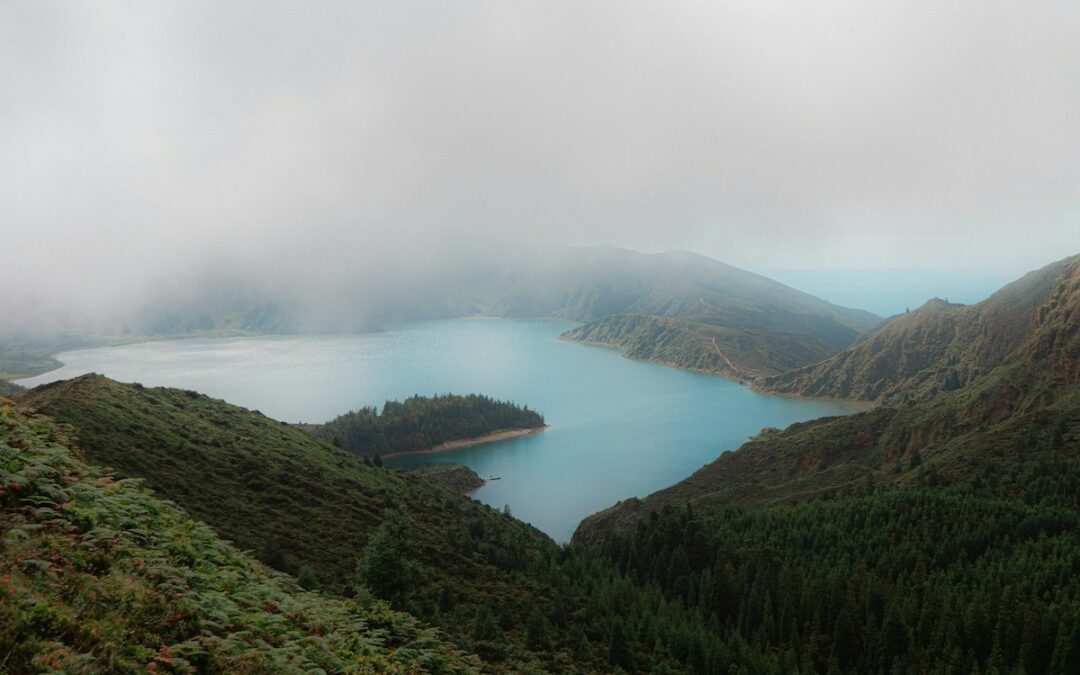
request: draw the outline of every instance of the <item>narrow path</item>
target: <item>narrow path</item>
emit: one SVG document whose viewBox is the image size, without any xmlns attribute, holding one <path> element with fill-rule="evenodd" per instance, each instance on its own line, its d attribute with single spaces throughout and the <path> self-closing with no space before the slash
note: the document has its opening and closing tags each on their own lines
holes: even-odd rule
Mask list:
<svg viewBox="0 0 1080 675">
<path fill-rule="evenodd" d="M 722 358 L 729 368 L 739 379 L 745 379 L 741 372 L 737 369 L 731 361 L 722 351 L 719 347 L 716 338 L 712 337 L 712 343 L 717 354 Z"/>
</svg>

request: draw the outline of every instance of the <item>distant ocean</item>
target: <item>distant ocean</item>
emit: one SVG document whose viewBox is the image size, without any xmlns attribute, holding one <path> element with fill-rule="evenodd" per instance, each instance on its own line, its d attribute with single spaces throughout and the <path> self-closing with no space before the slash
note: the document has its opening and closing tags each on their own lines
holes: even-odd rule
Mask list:
<svg viewBox="0 0 1080 675">
<path fill-rule="evenodd" d="M 1021 277 L 1024 272 L 1005 272 L 959 271 L 912 269 L 908 270 L 768 270 L 759 273 L 788 285 L 839 305 L 866 310 L 885 317 L 904 312 L 907 308 L 914 309 L 935 296 L 955 303 L 972 304 L 983 300 L 1006 284 Z"/>
</svg>

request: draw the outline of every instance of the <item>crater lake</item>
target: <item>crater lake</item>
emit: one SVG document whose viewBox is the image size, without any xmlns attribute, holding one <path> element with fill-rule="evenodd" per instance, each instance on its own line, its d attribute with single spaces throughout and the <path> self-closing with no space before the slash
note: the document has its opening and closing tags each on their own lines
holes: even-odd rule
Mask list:
<svg viewBox="0 0 1080 675">
<path fill-rule="evenodd" d="M 429 463 L 463 463 L 489 481 L 472 496 L 499 509 L 507 505 L 515 516 L 566 542 L 582 518 L 626 498 L 645 495 L 676 482 L 766 427 L 779 427 L 822 416 L 848 414 L 866 408 L 860 403 L 765 396 L 723 378 L 625 359 L 615 350 L 558 340 L 558 336 L 575 324 L 544 320 L 460 319 L 406 324 L 379 333 L 323 336 L 277 336 L 182 339 L 78 350 L 58 355 L 64 367 L 19 383 L 29 387 L 94 371 L 122 381 L 195 390 L 288 422 L 322 422 L 350 410 L 416 394 L 479 393 L 524 404 L 544 414 L 549 426 L 543 433 L 436 453 L 390 457 L 386 465 L 406 469 Z"/>
</svg>

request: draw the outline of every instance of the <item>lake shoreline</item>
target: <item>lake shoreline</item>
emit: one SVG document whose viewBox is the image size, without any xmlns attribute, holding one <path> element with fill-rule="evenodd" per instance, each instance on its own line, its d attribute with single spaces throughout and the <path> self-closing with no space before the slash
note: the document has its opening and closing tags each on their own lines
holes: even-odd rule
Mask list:
<svg viewBox="0 0 1080 675">
<path fill-rule="evenodd" d="M 541 427 L 504 430 L 469 439 L 463 439 L 445 442 L 427 449 L 396 452 L 382 455 L 382 458 L 386 458 L 415 455 L 435 454 L 462 448 L 469 447 L 533 435 L 543 432 L 550 425 L 545 425 Z"/>
<path fill-rule="evenodd" d="M 755 384 L 756 378 L 749 379 L 732 377 L 726 374 L 703 369 L 684 366 L 660 359 L 647 358 L 643 359 L 629 356 L 624 348 L 608 342 L 571 338 L 563 334 L 556 337 L 557 340 L 573 344 L 597 347 L 616 351 L 625 359 L 642 363 L 649 363 L 681 371 L 701 374 L 722 379 L 746 387 L 758 395 L 814 402 L 837 403 L 847 405 L 852 405 L 857 408 L 856 413 L 872 410 L 878 406 L 878 402 L 846 398 L 822 396 L 809 396 L 801 394 L 775 392 L 761 389 Z"/>
<path fill-rule="evenodd" d="M 646 495 L 679 482 L 726 450 L 736 448 L 766 427 L 785 428 L 795 422 L 848 413 L 851 406 L 772 395 L 764 396 L 724 378 L 625 358 L 620 350 L 555 339 L 576 323 L 556 321 L 474 319 L 423 322 L 395 328 L 379 335 L 262 336 L 143 341 L 137 345 L 74 350 L 62 357 L 65 367 L 31 382 L 65 379 L 99 371 L 117 380 L 198 391 L 282 421 L 326 420 L 353 406 L 389 399 L 405 399 L 419 392 L 473 391 L 511 401 L 525 401 L 543 411 L 556 433 L 540 434 L 538 429 L 515 426 L 513 419 L 491 425 L 512 433 L 469 438 L 417 454 L 397 456 L 393 450 L 419 450 L 424 445 L 383 448 L 384 467 L 406 471 L 425 464 L 454 463 L 468 466 L 488 483 L 471 495 L 498 510 L 509 504 L 514 514 L 561 542 L 568 541 L 583 518 L 631 495 Z"/>
</svg>

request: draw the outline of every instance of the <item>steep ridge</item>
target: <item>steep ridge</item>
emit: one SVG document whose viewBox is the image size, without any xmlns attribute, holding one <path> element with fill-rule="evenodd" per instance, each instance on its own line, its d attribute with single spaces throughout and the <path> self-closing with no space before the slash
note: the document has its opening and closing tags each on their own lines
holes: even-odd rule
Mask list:
<svg viewBox="0 0 1080 675">
<path fill-rule="evenodd" d="M 977 313 L 983 322 L 995 316 L 1008 322 L 1004 327 L 978 323 L 985 345 L 1012 350 L 998 366 L 961 388 L 920 403 L 880 408 L 844 418 L 828 418 L 793 425 L 784 431 L 766 430 L 734 452 L 726 453 L 685 480 L 640 500 L 630 499 L 584 520 L 575 536 L 575 541 L 597 541 L 609 532 L 622 530 L 663 507 L 693 503 L 696 509 L 734 504 L 759 505 L 796 501 L 831 492 L 841 486 L 911 481 L 914 469 L 931 470 L 943 481 L 966 477 L 986 462 L 1004 465 L 1015 460 L 1027 447 L 1049 445 L 1072 457 L 1080 450 L 1076 429 L 1080 424 L 1080 257 L 1074 257 L 1034 273 L 996 295 Z M 1038 295 L 1040 304 L 1006 309 L 1004 304 Z M 944 317 L 971 310 L 941 307 Z M 1026 323 L 1025 336 L 1015 326 Z M 954 318 L 948 318 L 945 325 L 955 326 Z"/>
<path fill-rule="evenodd" d="M 195 392 L 121 384 L 96 374 L 32 389 L 20 403 L 72 426 L 87 461 L 113 468 L 119 476 L 140 478 L 161 496 L 176 503 L 243 549 L 255 551 L 262 560 L 294 575 L 308 568 L 321 589 L 348 595 L 354 591 L 357 563 L 391 512 L 398 512 L 411 522 L 407 538 L 407 565 L 415 572 L 396 607 L 436 623 L 459 636 L 466 633 L 478 606 L 495 607 L 512 600 L 515 607 L 548 607 L 550 590 L 529 577 L 528 570 L 557 554 L 557 545 L 539 531 L 418 475 L 372 466 L 360 457 L 288 425 Z M 524 654 L 525 616 L 514 611 L 506 616 L 504 657 L 512 660 Z"/>
<path fill-rule="evenodd" d="M 305 672 L 477 672 L 483 663 L 449 643 L 436 631 L 380 602 L 370 604 L 304 591 L 291 577 L 275 572 L 248 557 L 180 509 L 139 486 L 139 481 L 116 479 L 110 471 L 85 464 L 69 435 L 50 419 L 28 414 L 0 401 L 0 654 L 0 669 L 7 673 L 201 672 L 206 673 Z"/>
<path fill-rule="evenodd" d="M 608 256 L 621 256 L 622 266 L 617 268 L 626 279 L 611 296 L 620 298 L 620 303 L 599 305 L 604 311 L 596 311 L 597 303 L 580 301 L 592 297 L 590 290 L 601 286 L 598 278 L 580 284 L 583 290 L 568 293 L 564 306 L 580 308 L 567 316 L 588 322 L 564 334 L 565 339 L 619 348 L 628 357 L 726 376 L 741 381 L 786 371 L 824 358 L 853 343 L 859 335 L 880 321 L 869 313 L 839 307 L 766 278 L 684 250 L 648 255 L 616 250 L 606 252 Z M 621 276 L 609 273 L 608 280 Z M 611 269 L 610 262 L 599 269 Z"/>
<path fill-rule="evenodd" d="M 941 393 L 956 390 L 986 374 L 999 365 L 1026 339 L 1037 324 L 1039 310 L 1048 302 L 1055 280 L 1079 258 L 1075 256 L 1048 265 L 1006 286 L 983 302 L 969 306 L 951 304 L 936 297 L 917 309 L 894 318 L 868 338 L 821 362 L 758 380 L 754 386 L 763 392 L 854 399 L 893 404 L 928 400 Z"/>
<path fill-rule="evenodd" d="M 687 318 L 641 315 L 616 315 L 591 322 L 564 333 L 563 339 L 619 349 L 627 358 L 650 361 L 674 367 L 719 375 L 748 384 L 764 374 L 789 370 L 823 358 L 835 351 L 835 345 L 826 343 L 809 334 L 798 335 L 751 328 L 741 329 Z"/>
</svg>

